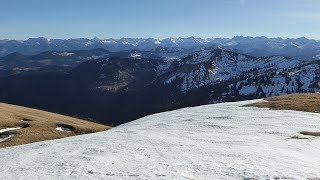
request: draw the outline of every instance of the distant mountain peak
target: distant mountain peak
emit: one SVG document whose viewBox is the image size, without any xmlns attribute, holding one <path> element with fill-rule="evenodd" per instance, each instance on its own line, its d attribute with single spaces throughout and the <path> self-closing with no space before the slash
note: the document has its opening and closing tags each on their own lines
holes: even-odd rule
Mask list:
<svg viewBox="0 0 320 180">
<path fill-rule="evenodd" d="M 4 56 L 14 52 L 17 52 L 28 55 L 37 54 L 46 51 L 60 51 L 83 50 L 89 50 L 101 48 L 114 52 L 127 51 L 135 49 L 143 51 L 151 51 L 161 47 L 165 49 L 178 51 L 189 50 L 194 51 L 203 47 L 207 47 L 216 46 L 254 56 L 265 56 L 278 54 L 288 56 L 310 58 L 314 57 L 320 53 L 320 41 L 309 39 L 304 37 L 298 38 L 290 38 L 286 39 L 280 38 L 269 38 L 262 36 L 255 37 L 245 36 L 236 36 L 232 38 L 197 38 L 192 36 L 190 37 L 174 37 L 161 39 L 151 38 L 126 38 L 116 39 L 112 38 L 106 39 L 101 39 L 97 37 L 90 39 L 86 38 L 68 39 L 51 39 L 49 40 L 43 37 L 35 38 L 30 38 L 24 41 L 8 40 L 4 40 L 0 41 L 0 56 Z"/>
</svg>

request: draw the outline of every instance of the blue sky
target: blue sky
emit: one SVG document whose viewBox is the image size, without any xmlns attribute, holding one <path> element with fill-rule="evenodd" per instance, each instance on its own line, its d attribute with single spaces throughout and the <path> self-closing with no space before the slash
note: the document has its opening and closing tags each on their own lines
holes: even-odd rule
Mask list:
<svg viewBox="0 0 320 180">
<path fill-rule="evenodd" d="M 161 38 L 172 37 L 232 37 L 236 35 L 251 36 L 284 37 L 300 37 L 304 36 L 309 38 L 320 39 L 320 0 L 0 0 L 0 39 L 25 39 L 31 37 L 64 38 L 62 39 L 83 37 L 92 38 L 96 36 L 100 38 L 145 37 Z"/>
</svg>

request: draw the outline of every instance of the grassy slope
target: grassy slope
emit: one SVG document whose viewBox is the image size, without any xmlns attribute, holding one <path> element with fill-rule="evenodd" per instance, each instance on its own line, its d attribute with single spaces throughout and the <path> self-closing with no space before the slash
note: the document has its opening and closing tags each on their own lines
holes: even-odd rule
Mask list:
<svg viewBox="0 0 320 180">
<path fill-rule="evenodd" d="M 268 101 L 266 102 L 255 103 L 250 105 L 249 106 L 263 107 L 261 108 L 268 108 L 276 110 L 292 110 L 310 112 L 320 112 L 320 94 L 315 94 L 309 93 L 307 94 L 296 94 L 281 96 L 267 98 L 264 100 Z"/>
<path fill-rule="evenodd" d="M 103 125 L 70 117 L 43 111 L 34 109 L 28 108 L 12 105 L 0 103 L 0 129 L 18 127 L 22 125 L 29 126 L 25 128 L 8 132 L 10 134 L 16 134 L 14 137 L 6 141 L 0 143 L 0 148 L 5 147 L 24 144 L 40 141 L 56 139 L 71 136 L 77 135 L 97 132 L 106 130 L 110 128 L 110 127 Z M 74 128 L 74 132 L 64 132 L 56 130 L 57 124 L 65 124 L 70 125 Z"/>
</svg>

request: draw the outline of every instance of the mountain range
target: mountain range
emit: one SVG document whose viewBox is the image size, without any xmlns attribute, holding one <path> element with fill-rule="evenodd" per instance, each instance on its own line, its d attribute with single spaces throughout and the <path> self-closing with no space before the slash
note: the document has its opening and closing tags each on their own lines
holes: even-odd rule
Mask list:
<svg viewBox="0 0 320 180">
<path fill-rule="evenodd" d="M 260 37 L 249 37 L 237 36 L 232 38 L 196 38 L 192 37 L 186 38 L 171 38 L 161 39 L 149 38 L 145 39 L 141 38 L 101 39 L 97 38 L 89 39 L 85 38 L 71 39 L 47 39 L 42 37 L 38 38 L 32 38 L 25 40 L 0 40 L 0 56 L 5 56 L 14 52 L 17 52 L 28 55 L 33 55 L 48 51 L 62 51 L 85 50 L 91 50 L 99 48 L 102 48 L 112 52 L 138 50 L 143 51 L 157 51 L 165 49 L 172 51 L 184 51 L 202 47 L 219 46 L 230 50 L 234 50 L 243 53 L 254 56 L 262 56 L 279 55 L 292 56 L 300 58 L 320 58 L 320 41 L 304 38 L 293 38 L 289 39 Z"/>
<path fill-rule="evenodd" d="M 158 47 L 149 51 L 135 49 L 116 52 L 100 48 L 91 50 L 49 51 L 34 55 L 15 53 L 0 58 L 0 101 L 11 103 L 94 120 L 109 125 L 117 125 L 154 113 L 190 106 L 267 97 L 302 92 L 320 92 L 320 60 L 314 58 L 278 55 L 262 56 L 255 56 L 220 46 L 213 45 L 206 47 L 199 47 L 190 49 L 168 48 Z"/>
</svg>

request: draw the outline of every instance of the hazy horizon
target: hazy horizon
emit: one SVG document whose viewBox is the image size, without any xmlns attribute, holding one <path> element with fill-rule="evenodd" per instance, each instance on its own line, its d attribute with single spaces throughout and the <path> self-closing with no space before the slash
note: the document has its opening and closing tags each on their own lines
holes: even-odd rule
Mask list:
<svg viewBox="0 0 320 180">
<path fill-rule="evenodd" d="M 101 40 L 114 39 L 114 40 L 127 39 L 155 39 L 162 40 L 172 38 L 179 39 L 177 38 L 182 38 L 187 39 L 185 38 L 206 39 L 230 39 L 238 37 L 251 38 L 261 38 L 276 39 L 280 38 L 281 39 L 295 39 L 306 38 L 306 39 L 319 41 L 320 39 L 320 38 L 318 39 L 310 38 L 302 36 L 298 37 L 277 37 L 259 36 L 249 36 L 235 35 L 237 36 L 229 37 L 197 37 L 193 36 L 179 37 L 166 37 L 162 38 L 150 37 L 121 37 L 117 38 L 111 37 L 99 37 L 95 36 L 91 37 L 82 37 L 64 38 L 50 38 L 42 36 L 36 37 L 30 37 L 23 39 L 8 39 L 10 38 L 0 39 L 1 40 L 8 40 L 25 41 L 29 39 L 45 38 L 46 39 L 51 40 L 58 39 L 62 40 L 77 39 L 89 39 L 91 40 L 97 38 Z"/>
</svg>

